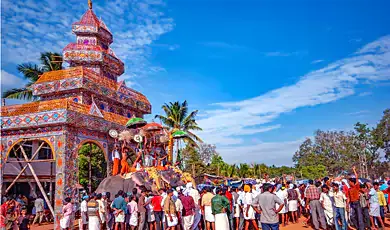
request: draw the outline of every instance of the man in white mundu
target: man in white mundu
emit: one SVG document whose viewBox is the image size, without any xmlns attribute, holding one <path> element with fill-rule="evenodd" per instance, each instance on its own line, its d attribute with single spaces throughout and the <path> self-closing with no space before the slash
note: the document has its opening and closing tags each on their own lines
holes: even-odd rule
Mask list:
<svg viewBox="0 0 390 230">
<path fill-rule="evenodd" d="M 211 201 L 212 205 L 212 212 L 215 216 L 215 229 L 218 230 L 229 230 L 229 224 L 228 213 L 230 213 L 231 212 L 230 207 L 230 203 L 228 199 L 224 196 L 221 194 L 223 194 L 223 190 L 220 186 L 216 190 L 216 194 L 212 199 Z"/>
<path fill-rule="evenodd" d="M 206 222 L 206 230 L 215 229 L 215 218 L 213 214 L 212 213 L 211 201 L 214 196 L 215 196 L 212 192 L 212 191 L 211 187 L 207 187 L 206 189 L 205 187 L 206 192 L 202 197 L 201 204 L 203 211 L 204 218 Z"/>
<path fill-rule="evenodd" d="M 194 230 L 197 228 L 199 223 L 201 219 L 200 199 L 200 196 L 199 191 L 193 188 L 193 185 L 190 181 L 188 184 L 187 182 L 186 189 L 188 190 L 188 194 L 193 198 L 195 204 L 195 208 L 194 221 L 192 228 Z"/>
</svg>

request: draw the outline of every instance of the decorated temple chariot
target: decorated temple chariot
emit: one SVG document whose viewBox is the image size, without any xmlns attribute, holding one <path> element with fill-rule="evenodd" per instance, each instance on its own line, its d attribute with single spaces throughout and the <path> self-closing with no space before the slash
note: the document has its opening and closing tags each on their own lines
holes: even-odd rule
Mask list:
<svg viewBox="0 0 390 230">
<path fill-rule="evenodd" d="M 73 23 L 72 31 L 76 36 L 76 42 L 69 43 L 63 50 L 63 59 L 69 64 L 69 68 L 43 73 L 31 87 L 34 96 L 40 100 L 19 105 L 3 106 L 1 110 L 1 146 L 0 169 L 1 175 L 16 175 L 5 184 L 5 177 L 0 177 L 2 195 L 10 190 L 17 179 L 24 178 L 35 181 L 37 188 L 44 196 L 54 217 L 57 228 L 61 214 L 63 200 L 70 196 L 77 204 L 79 197 L 79 150 L 85 143 L 93 143 L 101 149 L 107 164 L 107 175 L 96 191 L 110 191 L 113 195 L 120 189 L 126 191 L 143 186 L 152 190 L 165 186 L 176 187 L 194 179 L 190 175 L 182 172 L 177 164 L 173 162 L 173 145 L 174 139 L 185 137 L 186 132 L 178 130 L 169 130 L 154 122 L 147 124 L 143 116 L 151 113 L 151 105 L 146 96 L 139 92 L 126 86 L 126 82 L 117 80 L 124 72 L 124 64 L 110 47 L 113 42 L 113 35 L 104 22 L 96 16 L 89 0 L 89 7 L 78 22 Z M 49 196 L 44 190 L 45 182 L 55 184 Z M 42 147 L 50 152 L 45 159 L 40 158 Z M 23 154 L 18 150 L 27 149 L 27 145 L 31 154 Z M 45 177 L 43 169 L 50 169 L 50 177 Z"/>
</svg>

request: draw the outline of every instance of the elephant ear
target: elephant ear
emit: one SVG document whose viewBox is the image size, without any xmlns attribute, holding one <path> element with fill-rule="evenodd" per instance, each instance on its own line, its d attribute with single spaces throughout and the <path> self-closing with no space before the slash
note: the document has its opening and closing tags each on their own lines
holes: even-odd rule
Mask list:
<svg viewBox="0 0 390 230">
<path fill-rule="evenodd" d="M 124 182 L 123 187 L 124 187 L 123 191 L 127 193 L 129 192 L 131 193 L 134 187 L 135 189 L 136 185 L 135 182 L 131 179 L 125 179 Z"/>
</svg>

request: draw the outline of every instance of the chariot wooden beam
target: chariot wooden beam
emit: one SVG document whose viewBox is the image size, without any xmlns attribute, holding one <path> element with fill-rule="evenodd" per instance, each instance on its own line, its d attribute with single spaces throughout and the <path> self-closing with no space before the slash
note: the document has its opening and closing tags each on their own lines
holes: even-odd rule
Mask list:
<svg viewBox="0 0 390 230">
<path fill-rule="evenodd" d="M 33 168 L 30 163 L 27 163 L 28 166 L 31 172 L 34 177 L 39 188 L 51 212 L 53 217 L 55 217 L 55 214 L 52 206 L 49 199 L 48 198 L 45 191 L 44 190 L 41 184 L 39 179 L 36 174 L 34 169 Z M 22 146 L 21 150 L 25 159 L 28 160 L 28 158 Z M 36 154 L 35 152 L 34 155 Z M 36 152 L 38 152 L 37 150 Z"/>
<path fill-rule="evenodd" d="M 19 163 L 28 163 L 25 161 L 13 161 L 9 162 L 5 162 L 7 163 L 16 162 L 20 164 L 21 170 L 17 176 L 13 181 L 8 187 L 5 192 L 6 193 L 8 192 L 17 181 L 24 172 L 25 176 L 27 176 L 27 173 L 24 171 L 27 169 L 28 165 L 25 165 L 22 169 L 22 165 Z M 39 147 L 34 153 L 31 158 L 32 159 L 34 159 L 39 152 L 39 151 L 43 146 L 45 142 L 42 142 L 42 143 Z M 22 147 L 22 143 L 20 143 L 18 149 L 16 151 L 22 148 L 24 153 L 24 149 Z M 16 159 L 19 159 L 17 155 L 14 155 L 18 158 Z M 30 186 L 31 188 L 31 185 Z"/>
</svg>

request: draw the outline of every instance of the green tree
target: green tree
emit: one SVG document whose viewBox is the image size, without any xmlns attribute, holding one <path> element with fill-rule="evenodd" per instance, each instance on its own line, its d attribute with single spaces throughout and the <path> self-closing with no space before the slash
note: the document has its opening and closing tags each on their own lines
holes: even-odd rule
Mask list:
<svg viewBox="0 0 390 230">
<path fill-rule="evenodd" d="M 29 63 L 25 63 L 18 65 L 17 70 L 24 75 L 23 76 L 27 81 L 26 85 L 20 88 L 14 88 L 3 92 L 3 98 L 13 99 L 30 100 L 37 100 L 38 98 L 33 96 L 30 86 L 38 80 L 39 76 L 48 71 L 61 70 L 62 68 L 62 64 L 63 60 L 61 55 L 57 53 L 47 52 L 43 52 L 45 53 L 41 53 L 40 60 L 40 65 Z"/>
<path fill-rule="evenodd" d="M 385 158 L 390 161 L 390 109 L 386 109 L 383 113 L 383 115 L 381 119 L 375 128 L 372 132 L 372 134 L 377 142 L 377 143 L 385 152 Z"/>
<path fill-rule="evenodd" d="M 209 173 L 210 173 L 221 176 L 225 176 L 227 173 L 227 164 L 224 162 L 222 157 L 218 154 L 215 154 L 211 157 L 211 161 L 209 165 Z"/>
<path fill-rule="evenodd" d="M 96 189 L 100 183 L 107 175 L 106 169 L 107 165 L 103 150 L 95 144 L 91 143 L 86 143 L 80 148 L 78 157 L 79 163 L 79 183 L 86 189 L 88 188 L 89 178 L 89 162 L 91 162 L 92 188 L 92 192 Z M 88 157 L 91 156 L 91 159 Z"/>
<path fill-rule="evenodd" d="M 186 131 L 189 136 L 183 139 L 184 141 L 194 146 L 198 146 L 197 142 L 203 142 L 197 135 L 192 132 L 194 131 L 198 131 L 202 130 L 198 125 L 196 121 L 196 117 L 198 110 L 193 111 L 189 113 L 188 108 L 188 104 L 186 100 L 182 103 L 178 102 L 170 102 L 168 105 L 167 103 L 162 106 L 163 112 L 164 110 L 165 115 L 157 115 L 154 117 L 160 119 L 165 126 L 167 126 L 168 130 L 171 132 L 178 130 Z M 173 155 L 173 143 L 169 152 Z M 179 139 L 175 145 L 179 146 Z"/>
<path fill-rule="evenodd" d="M 295 153 L 293 157 L 293 163 L 294 161 L 296 167 L 298 168 L 303 166 L 307 166 L 314 165 L 319 162 L 322 162 L 323 159 L 318 157 L 315 146 L 313 142 L 310 138 L 307 138 L 299 147 L 299 148 Z"/>
<path fill-rule="evenodd" d="M 370 169 L 368 173 L 372 178 L 376 178 L 376 176 L 379 172 L 380 168 L 380 153 L 379 151 L 381 147 L 381 141 L 378 140 L 375 135 L 375 129 L 369 128 L 367 124 L 363 124 L 359 122 L 355 124 L 356 146 L 357 152 L 361 161 L 362 165 L 361 166 L 367 168 L 365 169 Z M 369 175 L 362 175 L 363 177 L 367 177 Z"/>
<path fill-rule="evenodd" d="M 241 178 L 245 178 L 250 177 L 250 168 L 248 164 L 244 163 L 240 163 L 239 165 L 238 174 Z"/>
<path fill-rule="evenodd" d="M 199 176 L 206 172 L 207 168 L 205 164 L 204 164 L 198 151 L 195 147 L 191 145 L 187 145 L 183 150 L 182 148 L 182 155 L 184 163 L 184 171 L 185 171 L 192 174 L 194 170 L 195 172 L 195 177 Z"/>
<path fill-rule="evenodd" d="M 359 161 L 358 155 L 356 153 L 357 150 L 356 145 L 356 138 L 353 132 L 323 131 L 319 130 L 315 132 L 314 141 L 307 139 L 301 144 L 297 152 L 294 154 L 293 159 L 296 167 L 299 168 L 306 166 L 324 165 L 331 175 L 337 175 L 357 164 Z"/>
<path fill-rule="evenodd" d="M 311 166 L 303 166 L 300 168 L 298 170 L 303 178 L 310 179 L 315 179 L 322 178 L 327 175 L 328 175 L 328 173 L 325 166 L 321 165 L 313 165 Z"/>
</svg>

